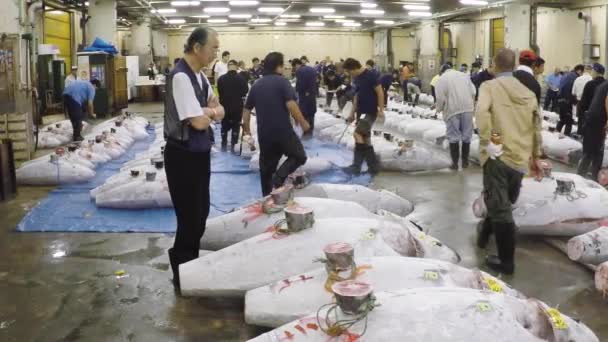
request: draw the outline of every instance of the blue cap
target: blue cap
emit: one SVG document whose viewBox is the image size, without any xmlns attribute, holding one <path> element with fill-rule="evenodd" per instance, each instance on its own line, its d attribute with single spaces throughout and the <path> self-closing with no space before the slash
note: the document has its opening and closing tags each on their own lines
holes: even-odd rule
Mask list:
<svg viewBox="0 0 608 342">
<path fill-rule="evenodd" d="M 603 75 L 605 72 L 605 68 L 602 64 L 596 63 L 594 63 L 592 67 L 594 71 L 598 73 L 599 74 Z"/>
</svg>

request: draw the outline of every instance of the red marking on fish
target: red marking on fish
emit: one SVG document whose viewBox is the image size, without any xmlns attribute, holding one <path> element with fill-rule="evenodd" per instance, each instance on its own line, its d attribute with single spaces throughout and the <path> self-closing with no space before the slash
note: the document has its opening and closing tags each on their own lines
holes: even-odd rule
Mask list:
<svg viewBox="0 0 608 342">
<path fill-rule="evenodd" d="M 303 282 L 313 279 L 315 277 L 309 276 L 311 277 L 307 277 L 303 275 L 300 275 L 298 279 L 296 280 L 291 281 L 288 279 L 283 280 L 282 283 L 286 284 L 280 288 L 278 292 L 280 293 L 280 292 L 286 288 L 290 287 L 293 284 L 300 281 Z"/>
<path fill-rule="evenodd" d="M 318 328 L 317 324 L 311 323 L 310 323 L 306 325 L 307 328 L 313 330 L 317 331 L 318 329 Z"/>
<path fill-rule="evenodd" d="M 296 329 L 302 333 L 302 334 L 307 335 L 306 331 L 305 330 L 302 326 L 298 325 L 296 325 L 295 328 Z"/>
<path fill-rule="evenodd" d="M 344 341 L 347 342 L 354 342 L 359 341 L 360 335 L 347 332 L 342 336 L 344 336 Z"/>
<path fill-rule="evenodd" d="M 264 211 L 261 203 L 255 203 L 245 208 L 245 213 L 250 214 L 252 214 L 248 216 L 243 218 L 242 221 L 243 223 L 247 223 L 255 220 L 260 217 L 264 215 Z"/>
<path fill-rule="evenodd" d="M 294 336 L 294 334 L 292 334 L 292 333 L 288 331 L 284 331 L 285 336 L 288 340 L 292 340 Z"/>
</svg>

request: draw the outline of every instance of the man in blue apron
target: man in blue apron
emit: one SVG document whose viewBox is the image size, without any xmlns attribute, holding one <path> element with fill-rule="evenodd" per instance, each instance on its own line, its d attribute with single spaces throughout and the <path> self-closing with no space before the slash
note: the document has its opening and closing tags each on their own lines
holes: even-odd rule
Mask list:
<svg viewBox="0 0 608 342">
<path fill-rule="evenodd" d="M 243 128 L 244 134 L 250 134 L 250 124 L 251 112 L 255 107 L 257 126 L 258 140 L 260 148 L 260 172 L 262 192 L 263 196 L 269 195 L 272 189 L 282 186 L 289 175 L 306 162 L 307 158 L 303 145 L 294 131 L 290 119 L 290 115 L 305 133 L 311 128 L 301 112 L 297 103 L 295 91 L 288 80 L 283 76 L 284 58 L 281 53 L 273 52 L 266 56 L 264 60 L 264 76 L 255 82 L 252 86 L 246 101 L 243 113 Z M 280 160 L 283 156 L 287 156 L 287 160 L 279 167 Z"/>
<path fill-rule="evenodd" d="M 168 76 L 166 82 L 166 92 L 164 114 L 164 133 L 167 140 L 164 154 L 165 168 L 169 190 L 177 219 L 177 227 L 173 249 L 168 250 L 172 269 L 174 286 L 179 290 L 179 265 L 199 257 L 199 243 L 204 233 L 210 206 L 209 184 L 211 171 L 210 167 L 211 133 L 210 126 L 213 121 L 222 121 L 225 111 L 213 93 L 211 86 L 201 69 L 215 59 L 219 45 L 217 33 L 211 29 L 199 27 L 194 30 L 188 38 L 184 51 L 184 56 L 175 66 Z"/>
<path fill-rule="evenodd" d="M 311 125 L 311 129 L 306 135 L 311 135 L 314 128 L 314 119 L 316 112 L 316 95 L 318 91 L 317 84 L 317 73 L 314 68 L 307 66 L 299 59 L 294 59 L 292 62 L 292 66 L 296 73 L 296 90 L 298 97 L 298 104 L 307 122 Z"/>
</svg>

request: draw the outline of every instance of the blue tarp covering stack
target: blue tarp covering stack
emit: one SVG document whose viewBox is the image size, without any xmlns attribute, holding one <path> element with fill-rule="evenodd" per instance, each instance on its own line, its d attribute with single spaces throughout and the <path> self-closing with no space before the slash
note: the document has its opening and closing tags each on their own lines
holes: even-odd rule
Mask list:
<svg viewBox="0 0 608 342">
<path fill-rule="evenodd" d="M 139 210 L 98 208 L 90 198 L 89 191 L 105 182 L 107 178 L 117 173 L 123 164 L 135 158 L 136 154 L 146 150 L 154 140 L 154 131 L 147 140 L 136 142 L 122 157 L 99 166 L 96 170 L 96 177 L 89 182 L 75 185 L 63 185 L 54 190 L 34 208 L 26 216 L 17 227 L 18 231 L 109 232 L 175 232 L 176 223 L 173 208 Z M 251 202 L 261 197 L 260 181 L 258 172 L 249 170 L 249 161 L 226 152 L 212 154 L 211 198 L 212 202 L 210 217 L 218 216 L 234 208 Z M 333 144 L 324 143 L 316 139 L 303 142 L 308 155 L 323 157 L 336 164 L 336 168 L 313 177 L 313 181 L 319 183 L 353 183 L 367 185 L 371 181 L 368 175 L 352 177 L 342 172 L 338 166 L 346 166 L 351 162 L 352 153 Z M 218 127 L 214 132 L 220 132 Z"/>
<path fill-rule="evenodd" d="M 114 55 L 118 54 L 118 51 L 115 46 L 99 38 L 96 38 L 90 46 L 84 48 L 84 51 L 93 52 L 99 51 L 108 53 Z"/>
</svg>

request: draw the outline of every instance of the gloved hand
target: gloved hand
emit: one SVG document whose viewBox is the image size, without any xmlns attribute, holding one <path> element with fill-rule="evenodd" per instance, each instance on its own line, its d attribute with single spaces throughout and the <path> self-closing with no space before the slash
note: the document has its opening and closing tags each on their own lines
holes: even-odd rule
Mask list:
<svg viewBox="0 0 608 342">
<path fill-rule="evenodd" d="M 503 146 L 504 145 L 500 144 L 499 145 L 492 143 L 491 140 L 486 148 L 486 151 L 491 159 L 494 160 L 499 157 L 503 154 Z"/>
</svg>

